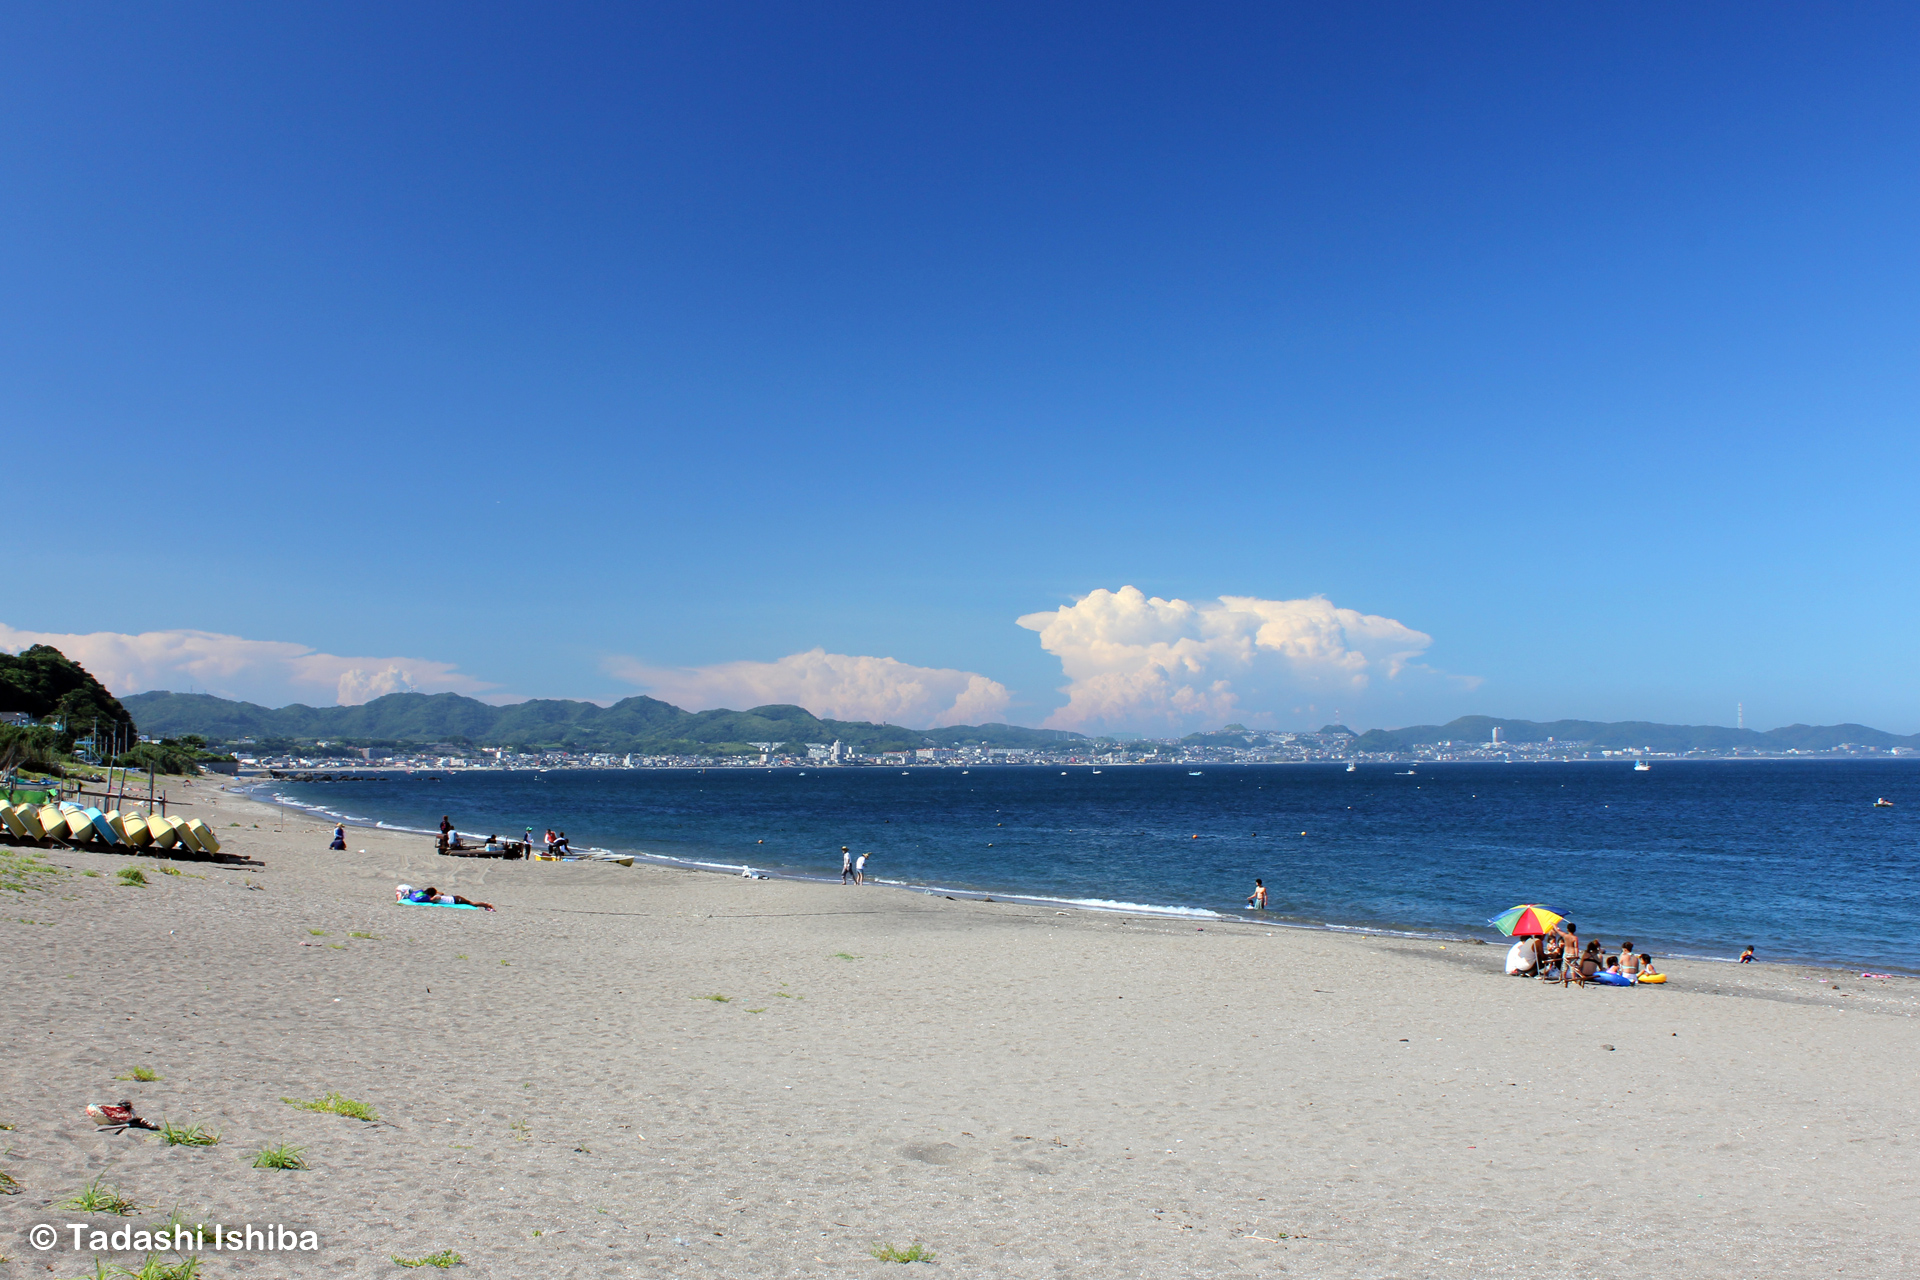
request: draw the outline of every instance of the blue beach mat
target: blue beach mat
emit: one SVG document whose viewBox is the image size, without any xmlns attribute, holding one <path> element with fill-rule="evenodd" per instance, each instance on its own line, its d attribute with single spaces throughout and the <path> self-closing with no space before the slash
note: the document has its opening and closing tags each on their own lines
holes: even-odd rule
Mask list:
<svg viewBox="0 0 1920 1280">
<path fill-rule="evenodd" d="M 420 902 L 407 899 L 399 900 L 399 905 L 416 905 L 467 910 L 479 910 L 480 908 L 467 904 Z"/>
</svg>

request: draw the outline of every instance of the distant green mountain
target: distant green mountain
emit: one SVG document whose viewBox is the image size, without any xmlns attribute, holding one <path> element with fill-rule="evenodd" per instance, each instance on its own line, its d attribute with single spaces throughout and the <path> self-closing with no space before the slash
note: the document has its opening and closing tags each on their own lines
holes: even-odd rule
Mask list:
<svg viewBox="0 0 1920 1280">
<path fill-rule="evenodd" d="M 749 752 L 756 741 L 795 744 L 840 742 L 863 752 L 968 744 L 1028 750 L 1086 740 L 1079 734 L 996 724 L 915 730 L 892 725 L 820 719 L 797 705 L 768 705 L 744 711 L 716 710 L 692 713 L 647 696 L 632 697 L 605 708 L 589 702 L 545 699 L 498 707 L 456 694 L 395 693 L 358 706 L 314 707 L 296 704 L 277 709 L 200 694 L 153 692 L 129 696 L 125 703 L 148 735 L 174 737 L 193 732 L 213 741 L 257 740 L 334 741 L 387 745 L 440 743 L 650 754 L 720 754 Z"/>
<path fill-rule="evenodd" d="M 1463 746 L 1490 742 L 1493 728 L 1499 728 L 1505 741 L 1516 743 L 1579 743 L 1598 749 L 1646 748 L 1658 752 L 1746 749 L 1763 752 L 1826 750 L 1846 744 L 1881 747 L 1920 747 L 1920 735 L 1900 736 L 1857 724 L 1826 726 L 1793 725 L 1764 732 L 1718 726 L 1685 726 L 1638 722 L 1596 722 L 1577 720 L 1538 722 L 1469 715 L 1439 726 L 1426 725 L 1389 730 L 1371 730 L 1357 738 L 1353 748 L 1363 752 L 1389 752 L 1450 741 Z"/>
</svg>

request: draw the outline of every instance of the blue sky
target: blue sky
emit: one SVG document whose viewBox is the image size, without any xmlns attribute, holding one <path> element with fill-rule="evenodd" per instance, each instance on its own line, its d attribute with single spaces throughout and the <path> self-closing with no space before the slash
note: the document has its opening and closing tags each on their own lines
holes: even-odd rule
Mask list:
<svg viewBox="0 0 1920 1280">
<path fill-rule="evenodd" d="M 608 700 L 644 690 L 690 702 L 799 701 L 926 722 L 966 712 L 1081 727 L 1395 725 L 1476 713 L 1728 723 L 1859 722 L 1920 730 L 1913 581 L 1920 15 L 1908 6 L 1617 6 L 181 5 L 160 10 L 69 4 L 0 15 L 0 411 L 17 486 L 8 554 L 59 570 L 0 609 L 11 643 L 65 635 L 123 690 L 191 685 L 259 700 L 324 702 L 399 687 Z"/>
</svg>

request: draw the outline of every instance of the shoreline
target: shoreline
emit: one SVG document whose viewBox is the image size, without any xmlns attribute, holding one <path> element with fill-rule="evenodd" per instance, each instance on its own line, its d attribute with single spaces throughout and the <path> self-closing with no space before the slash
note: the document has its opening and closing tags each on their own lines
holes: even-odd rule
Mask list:
<svg viewBox="0 0 1920 1280">
<path fill-rule="evenodd" d="M 1511 942 L 1490 930 L 1483 934 L 1448 928 L 1412 929 L 1370 924 L 1310 920 L 1269 913 L 1262 916 L 1167 904 L 1131 903 L 1033 895 L 1015 890 L 963 888 L 869 877 L 870 883 L 922 895 L 968 900 L 1019 902 L 1033 906 L 1112 914 L 1134 914 L 1174 920 L 1206 920 L 1213 923 L 1378 937 L 1505 947 Z M 830 873 L 813 874 L 746 863 L 680 858 L 635 848 L 587 846 L 581 852 L 634 858 L 651 865 L 735 878 L 747 867 L 767 878 L 798 883 L 835 884 L 838 878 Z M 345 814 L 303 801 L 259 798 L 258 793 L 279 779 L 243 779 L 221 789 L 247 796 L 264 805 L 285 807 L 346 824 L 348 828 L 434 838 L 435 831 Z M 1873 966 L 1831 958 L 1798 958 L 1789 953 L 1785 959 L 1754 962 L 1854 974 L 1880 971 Z M 1738 966 L 1737 958 L 1666 949 L 1654 958 L 1662 964 L 1672 960 Z M 1899 978 L 1920 978 L 1920 961 L 1913 965 L 1887 964 L 1884 970 Z"/>
<path fill-rule="evenodd" d="M 1214 925 L 1358 936 L 1505 948 L 1512 940 L 1493 933 L 1483 936 L 1444 929 L 1391 929 L 1382 925 L 1356 925 L 1284 917 L 1275 913 L 1230 913 L 1201 908 L 1132 902 L 1093 902 L 1084 898 L 1048 898 L 1015 890 L 963 889 L 869 876 L 869 885 L 934 898 L 972 902 L 995 902 L 1102 915 L 1136 915 L 1169 921 L 1206 921 Z M 742 869 L 752 869 L 760 877 L 797 885 L 838 885 L 834 874 L 815 875 L 734 862 L 699 862 L 633 848 L 590 846 L 581 852 L 636 859 L 636 863 L 743 880 Z M 298 800 L 262 799 L 249 787 L 222 787 L 229 794 L 243 794 L 261 806 L 281 807 L 345 824 L 346 828 L 434 839 L 434 830 L 374 819 L 353 818 Z M 1789 956 L 1786 960 L 1755 960 L 1752 964 L 1815 969 L 1859 978 L 1875 970 L 1837 960 L 1803 960 Z M 1668 950 L 1654 960 L 1744 967 L 1737 958 Z M 1889 965 L 1884 973 L 1902 981 L 1920 981 L 1920 965 Z M 575 862 L 605 862 L 605 858 L 581 858 Z"/>
</svg>

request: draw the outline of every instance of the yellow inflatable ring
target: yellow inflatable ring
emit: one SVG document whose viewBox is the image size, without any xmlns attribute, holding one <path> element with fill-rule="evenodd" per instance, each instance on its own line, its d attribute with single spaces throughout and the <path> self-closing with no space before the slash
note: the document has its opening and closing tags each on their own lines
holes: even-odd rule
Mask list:
<svg viewBox="0 0 1920 1280">
<path fill-rule="evenodd" d="M 1664 974 L 1641 974 L 1638 978 L 1638 982 L 1651 984 L 1666 983 L 1668 975 Z"/>
</svg>

